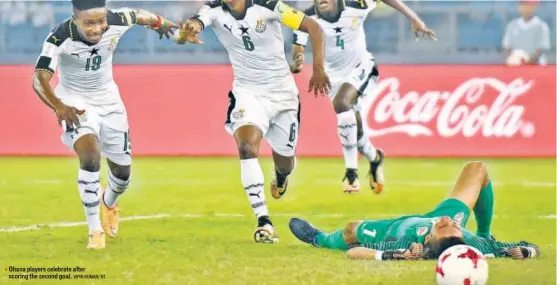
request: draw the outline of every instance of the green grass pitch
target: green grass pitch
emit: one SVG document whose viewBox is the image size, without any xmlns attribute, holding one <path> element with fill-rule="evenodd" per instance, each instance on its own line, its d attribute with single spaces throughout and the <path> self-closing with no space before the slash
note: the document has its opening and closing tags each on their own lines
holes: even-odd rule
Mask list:
<svg viewBox="0 0 557 285">
<path fill-rule="evenodd" d="M 374 195 L 369 191 L 365 177 L 367 166 L 361 161 L 360 174 L 364 187 L 360 194 L 346 195 L 342 192 L 343 161 L 339 158 L 300 158 L 286 196 L 281 200 L 274 200 L 266 188 L 266 195 L 272 217 L 281 239 L 279 244 L 255 244 L 252 239 L 255 221 L 240 182 L 239 163 L 236 158 L 138 158 L 134 160 L 132 186 L 120 201 L 123 219 L 137 219 L 122 221 L 118 238 L 107 240 L 107 249 L 100 251 L 86 250 L 87 228 L 83 223 L 84 215 L 76 186 L 77 162 L 75 158 L 0 158 L 0 284 L 151 284 L 297 284 L 421 284 L 435 284 L 434 262 L 390 262 L 356 261 L 348 259 L 343 252 L 312 248 L 296 240 L 288 230 L 289 217 L 301 216 L 325 230 L 334 230 L 355 219 L 390 217 L 394 215 L 421 213 L 433 208 L 448 193 L 465 159 L 424 159 L 386 158 L 387 189 L 381 195 Z M 556 284 L 555 159 L 486 159 L 495 190 L 495 216 L 492 230 L 498 240 L 509 241 L 525 240 L 539 244 L 543 256 L 534 260 L 489 260 L 490 279 L 487 284 Z M 86 274 L 105 274 L 105 280 L 33 280 L 21 281 L 9 279 L 9 266 L 24 267 L 84 267 Z M 271 159 L 261 159 L 267 182 L 271 180 L 272 164 Z M 57 226 L 37 229 L 29 227 L 38 224 L 53 224 Z M 472 217 L 467 228 L 474 229 L 475 221 Z M 103 179 L 108 169 L 103 165 Z M 8 232 L 7 228 L 20 230 Z"/>
</svg>

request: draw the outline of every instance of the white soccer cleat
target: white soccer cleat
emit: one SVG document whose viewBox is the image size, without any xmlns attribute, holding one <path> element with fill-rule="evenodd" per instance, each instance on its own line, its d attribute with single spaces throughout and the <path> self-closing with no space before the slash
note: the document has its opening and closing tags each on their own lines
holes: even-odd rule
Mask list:
<svg viewBox="0 0 557 285">
<path fill-rule="evenodd" d="M 254 233 L 254 239 L 256 243 L 278 243 L 279 241 L 279 237 L 273 226 L 269 224 L 265 225 L 257 228 L 256 229 Z"/>
</svg>

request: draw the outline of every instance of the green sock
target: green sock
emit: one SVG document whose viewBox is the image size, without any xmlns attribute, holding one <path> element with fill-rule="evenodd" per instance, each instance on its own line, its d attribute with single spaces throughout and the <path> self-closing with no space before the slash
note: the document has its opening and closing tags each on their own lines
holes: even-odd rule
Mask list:
<svg viewBox="0 0 557 285">
<path fill-rule="evenodd" d="M 316 236 L 316 244 L 320 247 L 332 249 L 347 250 L 348 248 L 343 238 L 343 230 L 338 230 L 330 234 L 322 233 L 321 233 Z"/>
<path fill-rule="evenodd" d="M 494 201 L 494 197 L 493 188 L 490 180 L 485 187 L 480 190 L 480 193 L 474 209 L 475 218 L 477 223 L 477 235 L 484 238 L 490 238 L 491 235 L 490 228 L 493 215 Z"/>
</svg>

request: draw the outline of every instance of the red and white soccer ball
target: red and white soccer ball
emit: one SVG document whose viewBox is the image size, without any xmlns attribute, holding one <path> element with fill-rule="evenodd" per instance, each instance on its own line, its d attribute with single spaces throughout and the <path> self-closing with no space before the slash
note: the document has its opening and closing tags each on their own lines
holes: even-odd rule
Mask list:
<svg viewBox="0 0 557 285">
<path fill-rule="evenodd" d="M 438 285 L 482 285 L 486 284 L 488 277 L 488 267 L 487 260 L 480 251 L 472 247 L 465 245 L 457 245 L 449 248 L 442 253 L 437 262 L 436 271 L 437 277 L 436 277 Z"/>
</svg>

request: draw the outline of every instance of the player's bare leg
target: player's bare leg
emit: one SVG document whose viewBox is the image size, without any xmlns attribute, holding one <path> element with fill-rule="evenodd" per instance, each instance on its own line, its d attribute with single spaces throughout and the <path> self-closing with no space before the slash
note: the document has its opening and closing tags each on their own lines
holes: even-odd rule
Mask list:
<svg viewBox="0 0 557 285">
<path fill-rule="evenodd" d="M 477 235 L 486 238 L 490 238 L 491 236 L 490 228 L 493 215 L 493 206 L 494 198 L 493 189 L 485 163 L 477 161 L 472 162 L 468 162 L 461 171 L 456 183 L 453 189 L 449 195 L 449 198 L 454 198 L 459 200 L 466 204 L 474 212 L 477 224 Z"/>
<path fill-rule="evenodd" d="M 358 164 L 357 137 L 357 122 L 355 112 L 353 108 L 357 101 L 359 94 L 357 89 L 350 84 L 344 83 L 340 88 L 333 100 L 333 106 L 337 116 L 337 132 L 343 148 L 343 152 L 346 170 L 345 175 L 343 180 L 344 184 L 344 193 L 350 193 L 359 192 L 360 188 L 360 185 L 357 172 Z"/>
<path fill-rule="evenodd" d="M 84 208 L 89 230 L 89 239 L 87 248 L 98 249 L 105 248 L 105 234 L 101 225 L 99 209 L 100 209 L 100 201 L 99 196 L 100 188 L 100 148 L 96 136 L 92 134 L 88 134 L 79 138 L 74 144 L 74 149 L 79 158 L 80 166 L 77 183 L 80 195 Z"/>
<path fill-rule="evenodd" d="M 367 158 L 370 164 L 369 177 L 369 183 L 372 190 L 375 194 L 381 193 L 384 187 L 384 175 L 383 171 L 384 153 L 381 149 L 376 149 L 370 141 L 367 134 L 363 128 L 362 120 L 360 112 L 356 112 L 357 125 L 358 129 L 357 133 L 358 141 L 358 151 Z"/>
<path fill-rule="evenodd" d="M 241 127 L 235 131 L 234 135 L 238 148 L 241 166 L 241 180 L 253 210 L 258 220 L 258 225 L 254 233 L 254 240 L 259 243 L 273 243 L 278 242 L 278 235 L 275 230 L 269 216 L 264 190 L 264 176 L 258 159 L 258 155 L 262 134 L 258 127 L 247 125 Z"/>
<path fill-rule="evenodd" d="M 102 189 L 101 202 L 103 214 L 103 228 L 106 234 L 107 235 L 112 238 L 116 237 L 119 226 L 120 214 L 120 209 L 117 203 L 117 198 L 124 193 L 129 186 L 130 182 L 131 169 L 131 165 L 118 165 L 110 160 L 106 160 L 110 169 L 109 174 L 108 185 L 106 189 Z"/>
<path fill-rule="evenodd" d="M 274 199 L 280 199 L 287 191 L 288 181 L 288 177 L 295 167 L 296 163 L 296 156 L 283 156 L 273 151 L 272 154 L 275 167 L 275 174 L 274 178 L 271 183 L 271 193 Z"/>
</svg>

